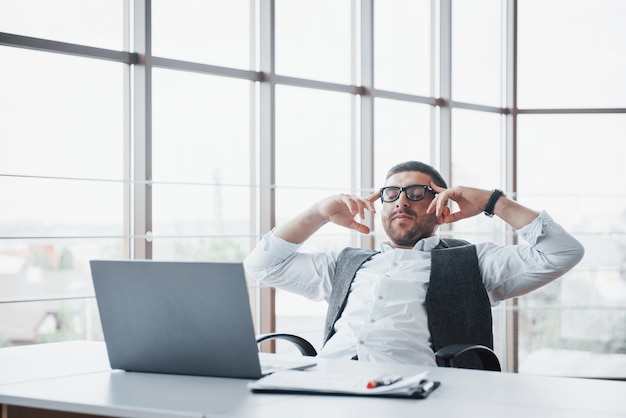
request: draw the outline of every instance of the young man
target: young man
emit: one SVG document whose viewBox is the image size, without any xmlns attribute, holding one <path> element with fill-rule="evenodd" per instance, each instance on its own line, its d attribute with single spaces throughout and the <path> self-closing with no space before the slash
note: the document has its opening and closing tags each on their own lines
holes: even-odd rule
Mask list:
<svg viewBox="0 0 626 418">
<path fill-rule="evenodd" d="M 441 175 L 432 167 L 421 162 L 409 161 L 390 168 L 383 189 L 364 198 L 352 195 L 335 195 L 318 202 L 290 221 L 267 234 L 244 262 L 247 272 L 261 283 L 296 293 L 314 300 L 326 300 L 329 304 L 325 341 L 319 356 L 370 361 L 436 365 L 433 350 L 452 342 L 470 342 L 464 335 L 482 327 L 478 322 L 491 319 L 489 304 L 485 313 L 475 301 L 488 298 L 491 304 L 532 291 L 563 275 L 581 260 L 585 249 L 546 213 L 528 209 L 499 192 L 460 186 L 448 188 Z M 339 253 L 298 253 L 299 246 L 326 223 L 331 222 L 367 234 L 371 229 L 356 219 L 364 219 L 365 212 L 376 213 L 374 204 L 379 198 L 382 202 L 381 220 L 389 241 L 382 244 L 380 251 L 349 248 Z M 483 213 L 499 217 L 517 231 L 523 242 L 517 245 L 503 246 L 488 242 L 474 245 L 458 240 L 443 239 L 436 235 L 438 225 L 457 221 Z M 437 321 L 437 316 L 453 314 L 460 325 Z M 459 210 L 453 213 L 446 203 L 449 199 L 457 203 Z M 489 335 L 474 343 L 489 344 Z"/>
</svg>

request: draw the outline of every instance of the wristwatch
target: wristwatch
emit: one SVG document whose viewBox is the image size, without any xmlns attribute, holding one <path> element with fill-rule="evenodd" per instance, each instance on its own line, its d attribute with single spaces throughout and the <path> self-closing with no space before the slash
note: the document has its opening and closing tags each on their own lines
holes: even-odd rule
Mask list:
<svg viewBox="0 0 626 418">
<path fill-rule="evenodd" d="M 494 209 L 497 201 L 500 197 L 505 196 L 502 190 L 496 189 L 494 189 L 492 194 L 484 210 L 485 215 L 489 217 L 493 217 L 494 215 Z"/>
</svg>

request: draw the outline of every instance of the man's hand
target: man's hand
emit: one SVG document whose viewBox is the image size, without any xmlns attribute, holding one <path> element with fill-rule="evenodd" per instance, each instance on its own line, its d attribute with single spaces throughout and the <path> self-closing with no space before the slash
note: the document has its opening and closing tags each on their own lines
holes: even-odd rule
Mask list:
<svg viewBox="0 0 626 418">
<path fill-rule="evenodd" d="M 273 231 L 275 234 L 285 240 L 294 243 L 302 243 L 326 223 L 331 222 L 344 227 L 352 229 L 367 235 L 370 231 L 370 227 L 358 221 L 354 218 L 358 216 L 363 221 L 366 211 L 375 214 L 374 202 L 380 197 L 380 192 L 376 192 L 364 198 L 353 195 L 341 194 L 332 196 L 316 203 L 307 210 Z"/>
<path fill-rule="evenodd" d="M 442 188 L 431 182 L 430 187 L 439 194 L 433 199 L 426 213 L 431 213 L 436 212 L 437 218 L 440 224 L 451 223 L 466 218 L 472 217 L 484 211 L 487 204 L 492 193 L 491 191 L 461 186 L 456 186 L 449 189 Z M 444 209 L 448 199 L 453 201 L 458 205 L 459 210 L 453 213 L 449 210 Z"/>
<path fill-rule="evenodd" d="M 427 213 L 431 213 L 435 212 L 439 223 L 442 224 L 455 222 L 462 219 L 472 217 L 484 211 L 493 191 L 460 186 L 456 186 L 449 189 L 442 188 L 431 182 L 430 185 L 438 194 L 428 207 Z M 534 220 L 539 214 L 539 212 L 526 207 L 513 200 L 503 196 L 498 199 L 494 208 L 494 213 L 509 225 L 515 229 L 520 229 Z M 448 199 L 454 201 L 460 209 L 453 214 L 445 204 Z"/>
<path fill-rule="evenodd" d="M 342 194 L 327 198 L 319 202 L 314 206 L 325 221 L 334 223 L 341 226 L 355 230 L 367 235 L 370 231 L 369 227 L 359 222 L 355 218 L 358 216 L 360 220 L 364 220 L 366 211 L 375 214 L 374 202 L 380 197 L 380 192 L 376 192 L 365 198 L 352 195 Z"/>
</svg>

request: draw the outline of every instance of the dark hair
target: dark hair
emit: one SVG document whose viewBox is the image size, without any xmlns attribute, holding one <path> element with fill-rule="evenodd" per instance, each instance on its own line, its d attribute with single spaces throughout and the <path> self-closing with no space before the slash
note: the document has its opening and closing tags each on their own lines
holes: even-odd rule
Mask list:
<svg viewBox="0 0 626 418">
<path fill-rule="evenodd" d="M 423 173 L 428 175 L 432 177 L 433 182 L 440 187 L 447 188 L 447 185 L 445 181 L 442 176 L 436 169 L 429 165 L 421 162 L 415 161 L 408 161 L 401 163 L 397 164 L 394 166 L 387 172 L 386 179 L 397 173 L 408 171 L 415 171 Z"/>
</svg>

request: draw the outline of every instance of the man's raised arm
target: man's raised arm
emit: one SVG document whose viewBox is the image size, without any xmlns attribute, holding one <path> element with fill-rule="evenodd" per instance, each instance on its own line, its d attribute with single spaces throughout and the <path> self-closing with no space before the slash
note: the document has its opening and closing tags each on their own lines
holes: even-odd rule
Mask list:
<svg viewBox="0 0 626 418">
<path fill-rule="evenodd" d="M 331 222 L 344 227 L 356 230 L 361 233 L 366 234 L 370 232 L 370 228 L 354 219 L 357 215 L 360 219 L 365 219 L 365 212 L 375 213 L 374 203 L 379 197 L 379 191 L 365 198 L 344 194 L 334 195 L 316 203 L 309 208 L 286 223 L 276 228 L 274 232 L 277 236 L 291 243 L 299 244 L 305 241 L 325 224 Z"/>
</svg>

